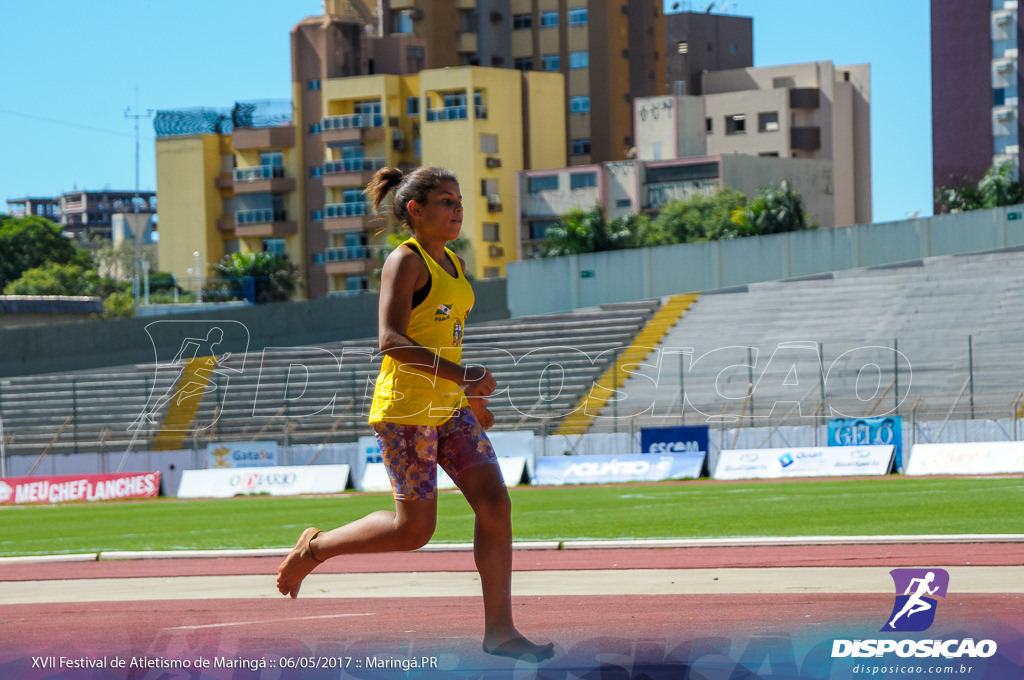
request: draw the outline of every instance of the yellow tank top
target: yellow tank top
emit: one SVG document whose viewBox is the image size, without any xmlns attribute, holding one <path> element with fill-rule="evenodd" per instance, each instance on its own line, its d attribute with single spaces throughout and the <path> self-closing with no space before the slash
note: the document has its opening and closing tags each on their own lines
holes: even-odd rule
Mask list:
<svg viewBox="0 0 1024 680">
<path fill-rule="evenodd" d="M 433 368 L 402 364 L 385 355 L 375 386 L 369 419 L 369 423 L 386 422 L 430 426 L 440 425 L 453 416 L 456 410 L 469 404 L 463 391 L 455 382 L 437 377 Z M 455 278 L 436 262 L 414 239 L 410 238 L 400 247 L 409 246 L 418 253 L 426 265 L 430 275 L 429 291 L 424 299 L 412 309 L 407 334 L 411 339 L 447 360 L 461 365 L 461 349 L 466 320 L 475 300 L 471 285 L 466 279 L 456 255 L 446 247 L 445 254 L 451 261 L 459 275 Z"/>
</svg>

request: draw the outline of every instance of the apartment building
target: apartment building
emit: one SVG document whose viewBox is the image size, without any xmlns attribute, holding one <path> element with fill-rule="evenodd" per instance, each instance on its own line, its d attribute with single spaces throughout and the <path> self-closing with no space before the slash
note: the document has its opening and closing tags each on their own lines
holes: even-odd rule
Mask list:
<svg viewBox="0 0 1024 680">
<path fill-rule="evenodd" d="M 749 67 L 753 67 L 753 18 L 732 15 L 686 11 L 665 14 L 665 34 L 667 43 L 665 49 L 666 78 L 668 90 L 656 94 L 702 95 L 702 74 L 706 71 L 715 71 Z"/>
<path fill-rule="evenodd" d="M 965 2 L 961 0 L 931 0 L 933 185 L 935 189 L 962 181 L 977 182 L 994 163 L 1011 161 L 1015 174 L 1019 172 L 1019 148 L 1021 129 L 1018 100 L 1021 83 L 1018 54 L 1021 28 L 1016 0 L 1000 0 Z"/>
<path fill-rule="evenodd" d="M 871 223 L 872 218 L 870 130 L 870 68 L 868 64 L 838 66 L 826 61 L 768 67 L 736 69 L 706 73 L 702 82 L 706 152 L 711 155 L 741 154 L 785 158 L 799 158 L 830 161 L 832 167 L 834 198 L 834 226 Z"/>
<path fill-rule="evenodd" d="M 43 217 L 59 224 L 66 233 L 81 236 L 93 235 L 111 239 L 116 214 L 137 214 L 148 220 L 156 213 L 156 193 L 151 191 L 105 190 L 75 190 L 56 197 L 31 197 L 8 199 L 7 204 L 9 213 L 18 217 L 32 215 Z"/>
</svg>

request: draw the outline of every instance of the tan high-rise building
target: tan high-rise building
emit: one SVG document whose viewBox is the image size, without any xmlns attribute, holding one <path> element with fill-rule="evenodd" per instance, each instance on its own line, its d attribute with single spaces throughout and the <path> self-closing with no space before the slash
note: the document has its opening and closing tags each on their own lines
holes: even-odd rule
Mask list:
<svg viewBox="0 0 1024 680">
<path fill-rule="evenodd" d="M 413 35 L 426 41 L 426 64 L 431 68 L 461 65 L 477 65 L 563 73 L 566 84 L 564 124 L 567 130 L 567 154 L 571 165 L 625 159 L 633 146 L 632 103 L 634 98 L 665 93 L 664 19 L 661 0 L 382 0 L 381 26 L 385 35 Z"/>
</svg>

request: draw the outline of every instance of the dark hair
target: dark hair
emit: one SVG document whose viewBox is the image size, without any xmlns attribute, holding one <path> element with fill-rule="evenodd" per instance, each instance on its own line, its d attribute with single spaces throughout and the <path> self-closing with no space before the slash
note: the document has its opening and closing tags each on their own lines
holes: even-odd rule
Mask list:
<svg viewBox="0 0 1024 680">
<path fill-rule="evenodd" d="M 365 194 L 373 201 L 373 208 L 375 213 L 387 195 L 393 191 L 392 211 L 396 218 L 406 225 L 410 226 L 409 215 L 407 205 L 410 200 L 415 200 L 420 203 L 425 203 L 429 192 L 445 181 L 458 181 L 454 173 L 443 167 L 421 167 L 407 174 L 393 167 L 385 167 L 378 170 L 365 189 Z"/>
</svg>

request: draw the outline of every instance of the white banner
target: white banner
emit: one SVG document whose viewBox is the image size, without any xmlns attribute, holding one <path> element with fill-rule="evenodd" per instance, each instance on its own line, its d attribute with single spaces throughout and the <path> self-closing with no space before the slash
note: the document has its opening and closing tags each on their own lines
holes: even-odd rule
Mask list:
<svg viewBox="0 0 1024 680">
<path fill-rule="evenodd" d="M 360 490 L 377 492 L 392 491 L 391 485 L 384 463 L 367 463 L 365 468 Z M 522 457 L 499 457 L 498 462 L 507 486 L 514 486 L 521 483 L 526 467 L 526 459 Z M 437 485 L 440 490 L 455 489 L 456 485 L 442 468 L 438 467 L 438 476 Z"/>
<path fill-rule="evenodd" d="M 349 465 L 308 465 L 265 468 L 227 468 L 183 471 L 177 495 L 181 498 L 227 498 L 239 495 L 258 494 L 278 495 L 321 494 L 341 493 L 347 488 L 350 471 Z"/>
<path fill-rule="evenodd" d="M 891 469 L 894 449 L 893 445 L 873 445 L 869 446 L 842 446 L 795 448 L 749 449 L 721 450 L 712 478 L 724 480 L 790 478 L 796 477 L 886 475 Z"/>
<path fill-rule="evenodd" d="M 905 469 L 906 475 L 959 474 L 995 474 L 1024 472 L 1024 442 L 971 442 L 965 443 L 916 444 L 912 448 L 910 459 Z"/>
<path fill-rule="evenodd" d="M 253 441 L 249 442 L 230 442 L 208 443 L 207 448 L 207 468 L 232 468 L 273 467 L 278 465 L 278 445 L 276 441 Z"/>
</svg>

